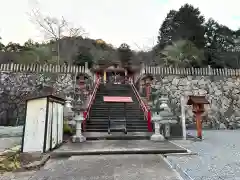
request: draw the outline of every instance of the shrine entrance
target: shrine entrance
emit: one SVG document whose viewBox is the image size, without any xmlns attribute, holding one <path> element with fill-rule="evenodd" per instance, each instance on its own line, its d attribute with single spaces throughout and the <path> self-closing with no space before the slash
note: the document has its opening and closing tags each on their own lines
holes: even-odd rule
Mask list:
<svg viewBox="0 0 240 180">
<path fill-rule="evenodd" d="M 106 83 L 117 84 L 124 84 L 126 79 L 126 77 L 125 70 L 123 69 L 106 69 L 105 73 L 106 73 L 105 77 L 106 75 L 105 81 Z"/>
<path fill-rule="evenodd" d="M 134 78 L 135 74 L 139 72 L 139 67 L 135 66 L 123 67 L 117 64 L 114 64 L 108 67 L 99 65 L 95 65 L 92 70 L 94 71 L 96 78 L 101 77 L 101 79 L 103 83 L 120 84 L 124 84 L 130 81 L 131 78 L 134 82 Z"/>
<path fill-rule="evenodd" d="M 101 77 L 103 83 L 120 84 L 124 84 L 126 79 L 127 79 L 127 74 L 128 74 L 126 69 L 118 67 L 119 66 L 109 66 L 111 67 L 105 68 L 99 67 L 94 69 L 94 71 L 96 75 L 96 77 Z"/>
</svg>

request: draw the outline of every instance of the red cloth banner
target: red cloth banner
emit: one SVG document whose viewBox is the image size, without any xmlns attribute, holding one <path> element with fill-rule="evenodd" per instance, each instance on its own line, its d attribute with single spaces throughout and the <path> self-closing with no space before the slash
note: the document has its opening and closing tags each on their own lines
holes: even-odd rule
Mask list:
<svg viewBox="0 0 240 180">
<path fill-rule="evenodd" d="M 131 97 L 127 97 L 115 96 L 104 96 L 103 98 L 104 102 L 119 102 L 128 103 L 133 102 L 132 98 Z"/>
</svg>

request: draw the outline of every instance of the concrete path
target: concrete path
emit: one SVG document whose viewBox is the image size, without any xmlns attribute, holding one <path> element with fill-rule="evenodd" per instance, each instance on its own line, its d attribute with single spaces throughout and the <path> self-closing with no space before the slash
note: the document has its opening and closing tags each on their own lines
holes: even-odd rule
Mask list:
<svg viewBox="0 0 240 180">
<path fill-rule="evenodd" d="M 148 140 L 100 140 L 96 141 L 87 141 L 83 143 L 68 143 L 63 145 L 58 149 L 52 152 L 52 157 L 70 156 L 75 155 L 88 155 L 109 154 L 155 154 L 176 153 L 182 153 L 186 152 L 186 149 L 184 149 L 168 141 L 159 142 L 155 142 Z"/>
<path fill-rule="evenodd" d="M 161 155 L 96 155 L 92 155 L 90 156 L 75 156 L 68 159 L 55 160 L 51 160 L 47 163 L 45 167 L 39 171 L 25 176 L 21 175 L 9 176 L 13 180 L 24 180 L 28 178 L 30 180 L 95 180 L 181 180 L 177 173 L 170 168 Z M 9 180 L 6 175 L 2 178 L 5 180 Z"/>
</svg>

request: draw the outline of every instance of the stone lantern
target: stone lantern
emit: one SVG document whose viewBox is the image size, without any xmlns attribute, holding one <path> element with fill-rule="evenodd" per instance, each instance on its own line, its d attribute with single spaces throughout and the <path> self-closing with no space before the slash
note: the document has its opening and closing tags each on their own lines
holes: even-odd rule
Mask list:
<svg viewBox="0 0 240 180">
<path fill-rule="evenodd" d="M 153 135 L 151 136 L 151 140 L 154 141 L 162 141 L 164 140 L 164 136 L 161 134 L 160 133 L 160 126 L 161 126 L 159 122 L 160 121 L 160 117 L 158 113 L 159 112 L 154 112 L 152 115 L 152 120 L 154 123 L 154 127 L 155 131 Z"/>
<path fill-rule="evenodd" d="M 161 110 L 159 116 L 160 114 L 160 124 L 164 125 L 165 134 L 164 132 L 165 137 L 169 137 L 170 135 L 170 124 L 176 124 L 177 122 L 177 117 L 175 116 L 174 115 L 168 105 L 168 102 L 169 100 L 166 95 L 164 95 L 159 99 L 160 101 L 160 108 Z"/>
<path fill-rule="evenodd" d="M 72 98 L 70 97 L 66 97 L 65 106 L 67 108 L 72 108 L 72 106 L 71 101 L 72 103 Z"/>
<path fill-rule="evenodd" d="M 84 120 L 84 110 L 83 108 L 81 109 L 76 110 L 75 114 L 74 119 L 76 123 L 76 133 L 72 138 L 72 142 L 76 143 L 81 142 L 82 142 L 86 141 L 86 137 L 82 135 L 82 124 Z"/>
<path fill-rule="evenodd" d="M 73 111 L 72 110 L 73 106 L 72 105 L 72 100 L 74 100 L 70 97 L 66 97 L 65 100 L 64 113 L 64 117 L 72 117 L 73 115 Z"/>
<path fill-rule="evenodd" d="M 161 134 L 160 129 L 161 131 L 161 126 L 164 125 L 165 131 L 165 137 L 169 137 L 170 135 L 170 124 L 175 124 L 177 123 L 177 119 L 173 114 L 171 111 L 171 110 L 168 105 L 168 100 L 167 96 L 163 94 L 163 95 L 158 101 L 155 105 L 156 105 L 154 110 L 156 111 L 153 113 L 152 120 L 154 122 L 155 130 L 155 135 L 154 133 L 151 137 L 151 140 L 156 141 L 162 141 L 165 139 L 163 135 Z"/>
</svg>

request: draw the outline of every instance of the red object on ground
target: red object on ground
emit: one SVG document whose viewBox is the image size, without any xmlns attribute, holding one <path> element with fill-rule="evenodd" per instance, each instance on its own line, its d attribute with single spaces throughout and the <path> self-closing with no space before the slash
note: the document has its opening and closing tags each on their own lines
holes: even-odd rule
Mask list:
<svg viewBox="0 0 240 180">
<path fill-rule="evenodd" d="M 197 137 L 201 139 L 202 139 L 202 129 L 201 116 L 202 112 L 196 112 L 195 115 L 196 115 L 196 119 L 197 133 Z"/>
<path fill-rule="evenodd" d="M 133 101 L 131 97 L 127 97 L 115 96 L 104 96 L 103 99 L 104 102 L 119 102 L 128 103 L 133 102 Z"/>
</svg>

